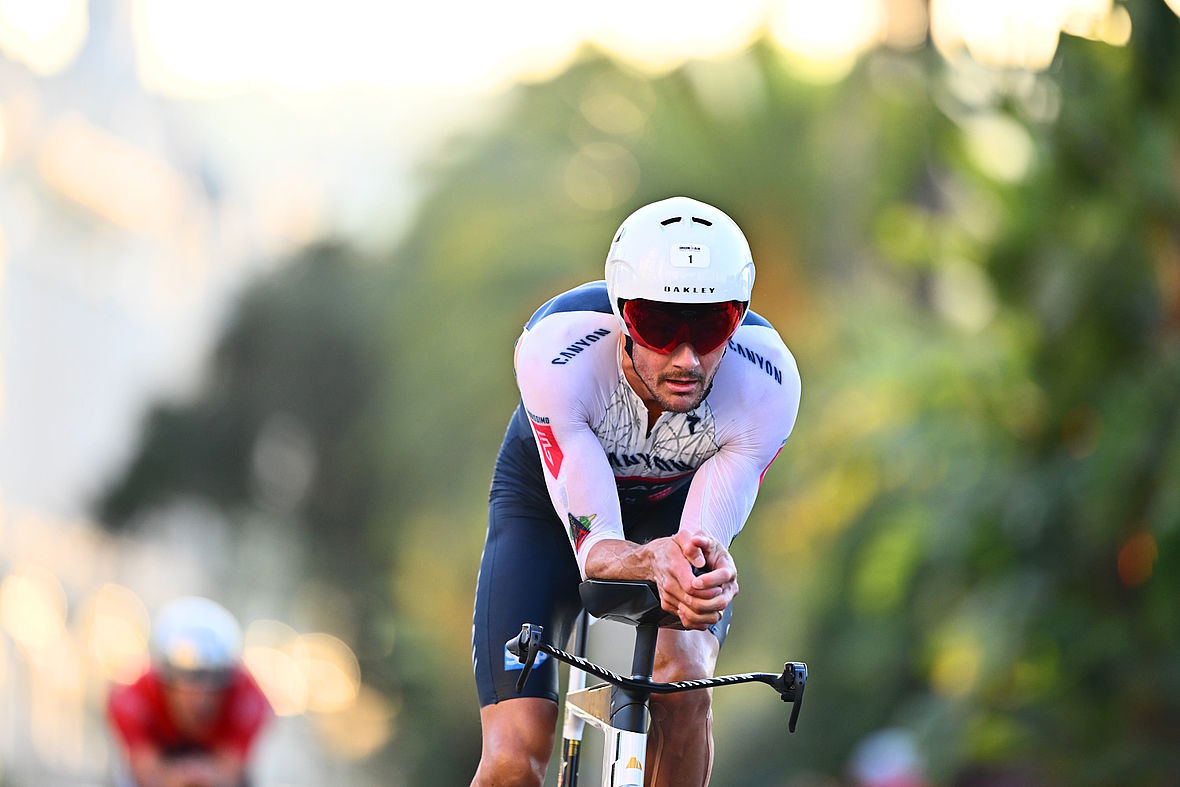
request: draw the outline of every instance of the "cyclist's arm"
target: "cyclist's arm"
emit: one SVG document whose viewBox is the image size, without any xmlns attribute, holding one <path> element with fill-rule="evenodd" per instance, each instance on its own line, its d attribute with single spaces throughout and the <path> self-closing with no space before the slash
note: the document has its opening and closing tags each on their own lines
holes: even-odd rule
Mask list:
<svg viewBox="0 0 1180 787">
<path fill-rule="evenodd" d="M 542 472 L 552 504 L 564 527 L 583 579 L 587 577 L 585 559 L 594 545 L 604 540 L 623 539 L 622 517 L 615 478 L 601 444 L 590 426 L 596 415 L 600 418 L 609 394 L 596 387 L 595 366 L 600 364 L 609 369 L 616 364 L 617 343 L 614 336 L 595 344 L 576 357 L 576 364 L 558 365 L 551 364 L 553 339 L 546 333 L 561 330 L 561 320 L 550 319 L 524 334 L 518 342 L 515 360 L 517 382 L 541 458 Z M 564 346 L 569 341 L 559 340 L 555 343 Z"/>
<path fill-rule="evenodd" d="M 130 769 L 138 787 L 237 787 L 243 782 L 246 764 L 238 754 L 232 751 L 221 751 L 186 756 L 179 758 L 166 758 L 156 749 L 149 747 L 141 747 L 130 754 Z"/>
<path fill-rule="evenodd" d="M 736 406 L 725 408 L 728 416 L 718 423 L 719 451 L 699 467 L 692 480 L 681 518 L 679 533 L 697 536 L 709 571 L 693 579 L 687 599 L 688 606 L 697 614 L 706 614 L 728 605 L 737 592 L 737 569 L 727 549 L 745 523 L 752 509 L 764 476 L 793 430 L 800 402 L 800 379 L 793 359 L 780 342 L 782 353 L 774 360 L 782 373 L 771 382 L 758 367 L 737 364 L 738 373 L 719 380 L 715 390 L 717 397 Z"/>
<path fill-rule="evenodd" d="M 701 465 L 692 479 L 681 519 L 680 530 L 704 533 L 727 547 L 742 529 L 752 509 L 765 474 L 778 455 L 794 427 L 800 403 L 800 380 L 793 359 L 785 353 L 777 360 L 782 370 L 782 383 L 770 384 L 755 367 L 737 366 L 743 372 L 754 370 L 753 379 L 730 378 L 719 384 L 717 394 L 734 398 L 737 405 L 729 409 L 733 415 L 718 424 L 719 451 Z"/>
</svg>

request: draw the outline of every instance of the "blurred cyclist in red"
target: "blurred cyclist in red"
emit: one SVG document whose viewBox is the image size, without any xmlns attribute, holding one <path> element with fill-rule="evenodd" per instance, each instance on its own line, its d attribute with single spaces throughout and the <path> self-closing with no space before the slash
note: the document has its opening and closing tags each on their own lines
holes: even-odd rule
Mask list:
<svg viewBox="0 0 1180 787">
<path fill-rule="evenodd" d="M 242 637 L 237 621 L 225 608 L 207 598 L 187 597 L 172 602 L 159 612 L 152 634 L 152 667 L 133 684 L 114 688 L 107 703 L 110 725 L 123 747 L 131 785 L 138 787 L 244 787 L 249 783 L 247 769 L 251 748 L 272 711 L 260 688 L 241 664 Z"/>
</svg>

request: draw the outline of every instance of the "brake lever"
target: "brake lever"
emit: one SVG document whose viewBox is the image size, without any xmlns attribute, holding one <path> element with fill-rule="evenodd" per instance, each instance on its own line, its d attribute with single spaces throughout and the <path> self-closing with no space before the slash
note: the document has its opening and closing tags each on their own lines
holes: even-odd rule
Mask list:
<svg viewBox="0 0 1180 787">
<path fill-rule="evenodd" d="M 801 709 L 807 676 L 807 668 L 805 663 L 799 662 L 789 662 L 784 665 L 784 672 L 773 685 L 778 690 L 783 701 L 793 703 L 788 726 L 791 733 L 795 732 L 799 714 Z"/>
<path fill-rule="evenodd" d="M 507 649 L 524 665 L 516 685 L 517 694 L 521 693 L 533 667 L 542 642 L 543 627 L 525 622 L 519 635 L 510 640 L 506 644 Z"/>
</svg>

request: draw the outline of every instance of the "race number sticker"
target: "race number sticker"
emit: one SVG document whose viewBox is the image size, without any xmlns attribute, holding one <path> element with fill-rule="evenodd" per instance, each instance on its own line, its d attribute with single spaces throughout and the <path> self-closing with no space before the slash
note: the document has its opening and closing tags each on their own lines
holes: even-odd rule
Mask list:
<svg viewBox="0 0 1180 787">
<path fill-rule="evenodd" d="M 679 244 L 672 247 L 670 256 L 671 266 L 681 268 L 708 268 L 710 263 L 710 255 L 708 247 L 696 244 Z"/>
<path fill-rule="evenodd" d="M 531 425 L 535 434 L 542 458 L 546 467 L 554 479 L 558 478 L 563 458 L 563 454 L 555 439 L 552 428 L 549 424 L 541 424 L 534 422 Z"/>
</svg>

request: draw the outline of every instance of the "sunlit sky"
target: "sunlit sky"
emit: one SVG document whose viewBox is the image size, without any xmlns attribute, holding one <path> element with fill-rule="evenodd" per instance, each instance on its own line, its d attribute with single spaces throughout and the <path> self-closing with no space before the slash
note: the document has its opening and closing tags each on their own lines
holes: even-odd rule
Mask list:
<svg viewBox="0 0 1180 787">
<path fill-rule="evenodd" d="M 723 5 L 709 0 L 684 0 L 675 4 L 609 0 L 586 4 L 564 4 L 533 0 L 497 4 L 469 2 L 381 3 L 368 0 L 309 2 L 210 0 L 132 0 L 132 11 L 141 76 L 148 86 L 173 95 L 203 96 L 259 86 L 300 92 L 348 84 L 495 88 L 515 78 L 539 78 L 562 67 L 583 43 L 601 46 L 638 64 L 659 69 L 691 59 L 709 58 L 741 47 L 763 26 L 782 34 L 784 45 L 820 57 L 845 57 L 876 31 L 884 6 L 877 0 L 833 0 L 827 4 L 796 0 L 731 0 Z M 85 34 L 86 0 L 0 0 L 0 47 L 43 73 L 65 66 Z M 912 0 L 889 0 L 889 6 L 913 5 Z"/>
<path fill-rule="evenodd" d="M 584 43 L 603 47 L 642 66 L 659 70 L 692 59 L 708 59 L 740 48 L 761 30 L 769 31 L 782 48 L 805 63 L 829 66 L 818 73 L 835 73 L 861 50 L 886 39 L 895 44 L 912 45 L 924 40 L 928 22 L 925 0 L 753 0 L 681 0 L 677 3 L 616 0 L 569 4 L 530 0 L 501 3 L 454 2 L 392 3 L 369 0 L 299 1 L 279 0 L 131 0 L 140 75 L 147 87 L 176 96 L 206 96 L 258 88 L 305 92 L 343 85 L 418 86 L 491 90 L 517 78 L 540 78 L 561 68 Z M 1122 44 L 1131 31 L 1126 10 L 1108 0 L 934 0 L 929 4 L 930 30 L 941 49 L 963 45 L 980 60 L 1042 69 L 1052 57 L 1061 29 Z M 86 29 L 86 0 L 0 0 L 0 49 L 44 74 L 66 66 L 83 41 Z"/>
<path fill-rule="evenodd" d="M 493 86 L 517 74 L 542 75 L 561 65 L 583 41 L 599 42 L 635 58 L 654 63 L 686 56 L 709 57 L 741 45 L 760 22 L 765 0 L 731 0 L 724 11 L 719 3 L 691 0 L 674 5 L 607 0 L 590 4 L 563 4 L 540 0 L 518 0 L 514 3 L 375 3 L 370 0 L 344 0 L 330 4 L 266 0 L 244 3 L 229 0 L 181 3 L 170 0 L 140 0 L 136 4 L 136 28 L 145 75 L 156 84 L 171 90 L 255 82 L 299 91 L 355 82 L 395 85 Z"/>
</svg>

